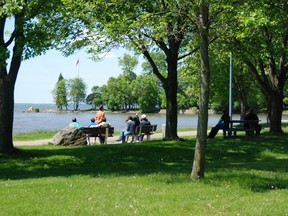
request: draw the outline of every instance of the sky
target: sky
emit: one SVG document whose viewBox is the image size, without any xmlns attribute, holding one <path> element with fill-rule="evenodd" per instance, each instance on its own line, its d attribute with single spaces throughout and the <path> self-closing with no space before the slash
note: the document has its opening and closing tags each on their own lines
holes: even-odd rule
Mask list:
<svg viewBox="0 0 288 216">
<path fill-rule="evenodd" d="M 87 86 L 87 94 L 91 93 L 91 88 L 94 86 L 101 86 L 107 83 L 109 77 L 117 77 L 122 73 L 122 69 L 118 64 L 118 60 L 123 57 L 124 53 L 133 54 L 124 49 L 120 49 L 112 51 L 105 55 L 104 59 L 96 62 L 91 60 L 89 55 L 83 50 L 68 57 L 63 56 L 60 51 L 53 50 L 47 51 L 45 55 L 39 56 L 22 62 L 20 68 L 15 85 L 14 98 L 14 103 L 54 103 L 52 92 L 58 80 L 59 75 L 61 72 L 65 79 L 69 79 L 78 77 L 82 77 Z M 14 24 L 13 19 L 8 19 L 5 28 L 5 32 L 12 32 Z M 141 69 L 141 57 L 139 57 L 139 64 L 136 70 L 136 74 L 140 74 Z M 79 59 L 79 64 L 75 64 Z M 8 40 L 8 37 L 4 39 Z"/>
<path fill-rule="evenodd" d="M 79 75 L 87 85 L 87 94 L 91 93 L 91 88 L 94 86 L 101 86 L 107 83 L 109 77 L 116 77 L 123 72 L 117 61 L 125 55 L 123 54 L 129 52 L 122 49 L 108 53 L 104 59 L 96 62 L 89 59 L 89 55 L 83 51 L 65 58 L 59 51 L 52 50 L 47 52 L 45 55 L 36 57 L 22 62 L 15 86 L 14 103 L 54 103 L 53 98 L 52 91 L 58 79 L 60 72 L 65 79 L 75 78 Z M 140 75 L 140 68 L 141 62 L 135 72 Z M 80 63 L 76 65 L 78 58 Z"/>
</svg>

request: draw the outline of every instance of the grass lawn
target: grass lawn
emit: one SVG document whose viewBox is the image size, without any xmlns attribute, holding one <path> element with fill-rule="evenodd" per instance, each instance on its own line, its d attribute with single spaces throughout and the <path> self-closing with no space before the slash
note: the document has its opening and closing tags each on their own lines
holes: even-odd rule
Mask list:
<svg viewBox="0 0 288 216">
<path fill-rule="evenodd" d="M 160 141 L 153 141 L 140 143 L 113 145 L 103 145 L 79 147 L 35 146 L 27 146 L 21 147 L 22 155 L 12 157 L 0 156 L 0 211 L 2 216 L 19 215 L 114 215 L 224 215 L 288 215 L 288 135 L 274 136 L 265 133 L 259 138 L 251 138 L 223 139 L 221 135 L 208 141 L 207 146 L 205 180 L 191 181 L 190 177 L 195 145 L 195 138 L 191 137 L 182 142 L 171 141 L 167 142 Z"/>
<path fill-rule="evenodd" d="M 50 139 L 59 131 L 52 131 L 38 130 L 34 130 L 36 131 L 26 132 L 22 132 L 14 134 L 13 135 L 13 140 L 16 141 L 26 141 L 39 140 Z"/>
</svg>

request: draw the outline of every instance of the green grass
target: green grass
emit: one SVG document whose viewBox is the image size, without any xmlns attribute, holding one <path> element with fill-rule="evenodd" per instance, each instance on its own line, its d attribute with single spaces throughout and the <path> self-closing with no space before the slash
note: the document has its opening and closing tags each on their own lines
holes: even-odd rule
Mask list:
<svg viewBox="0 0 288 216">
<path fill-rule="evenodd" d="M 0 209 L 1 215 L 126 215 L 237 215 L 288 215 L 287 203 L 288 199 L 288 140 L 287 135 L 279 136 L 272 136 L 264 132 L 260 138 L 248 139 L 243 137 L 235 139 L 223 139 L 220 134 L 214 139 L 208 140 L 207 147 L 205 179 L 200 181 L 191 181 L 190 177 L 193 160 L 195 139 L 189 138 L 182 142 L 171 141 L 167 142 L 160 141 L 115 145 L 105 145 L 78 147 L 37 146 L 21 147 L 22 155 L 12 157 L 0 156 Z"/>
<path fill-rule="evenodd" d="M 22 132 L 13 134 L 13 140 L 16 141 L 28 141 L 39 140 L 50 139 L 59 131 L 50 131 L 40 130 L 36 130 L 34 131 L 26 132 Z M 197 129 L 189 128 L 184 128 L 182 129 L 177 130 L 180 131 L 194 131 Z M 115 131 L 114 135 L 115 137 L 119 136 L 120 132 L 121 131 Z M 156 130 L 156 133 L 161 133 L 163 132 L 159 129 L 160 130 Z"/>
<path fill-rule="evenodd" d="M 37 130 L 29 132 L 25 132 L 17 133 L 13 134 L 13 140 L 16 141 L 23 141 L 40 140 L 49 139 L 53 137 L 58 131 L 50 131 L 40 130 Z"/>
</svg>

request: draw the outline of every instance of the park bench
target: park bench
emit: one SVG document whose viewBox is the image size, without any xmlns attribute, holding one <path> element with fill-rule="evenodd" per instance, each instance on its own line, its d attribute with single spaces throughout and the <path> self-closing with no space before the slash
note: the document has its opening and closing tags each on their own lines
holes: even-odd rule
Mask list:
<svg viewBox="0 0 288 216">
<path fill-rule="evenodd" d="M 223 136 L 224 138 L 231 137 L 237 137 L 237 132 L 239 131 L 243 131 L 245 132 L 245 136 L 254 136 L 255 132 L 256 134 L 256 129 L 255 127 L 259 120 L 230 120 L 229 123 L 229 128 L 223 129 Z M 249 128 L 244 128 L 244 123 L 249 124 Z"/>
<path fill-rule="evenodd" d="M 83 127 L 82 130 L 83 133 L 90 137 L 99 137 L 99 135 L 101 135 L 105 137 L 104 142 L 104 144 L 107 144 L 107 138 L 109 137 L 113 137 L 114 131 L 114 127 Z"/>
<path fill-rule="evenodd" d="M 131 143 L 132 142 L 138 137 L 142 135 L 147 136 L 147 141 L 151 140 L 150 139 L 150 136 L 154 134 L 157 128 L 157 125 L 140 125 L 136 127 L 135 132 L 134 134 L 128 135 L 126 139 L 127 139 L 127 143 L 130 137 L 132 138 L 132 139 Z"/>
</svg>

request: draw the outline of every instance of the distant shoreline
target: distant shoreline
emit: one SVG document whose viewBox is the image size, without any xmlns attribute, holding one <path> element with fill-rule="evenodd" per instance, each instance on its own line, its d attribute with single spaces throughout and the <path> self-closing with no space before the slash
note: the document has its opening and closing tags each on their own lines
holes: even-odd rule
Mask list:
<svg viewBox="0 0 288 216">
<path fill-rule="evenodd" d="M 47 104 L 41 103 L 43 104 L 19 103 L 14 104 L 19 106 L 19 105 L 24 108 L 21 112 L 31 112 L 52 113 L 96 113 L 98 109 L 92 109 L 87 107 L 91 105 L 81 105 L 85 108 L 84 109 L 80 109 L 76 111 L 71 109 L 65 110 L 61 110 L 57 109 L 56 105 L 47 103 Z M 183 114 L 184 115 L 188 114 L 190 115 L 194 115 L 198 114 L 198 110 L 194 108 L 191 108 L 187 109 L 181 109 L 177 111 L 179 115 Z M 121 114 L 121 113 L 126 114 L 124 113 L 130 114 L 128 113 L 134 114 L 138 112 L 140 113 L 141 112 L 137 110 L 133 110 L 125 111 L 126 110 L 115 111 L 105 110 L 106 113 Z M 220 114 L 214 110 L 211 109 L 207 111 L 209 115 L 216 114 Z M 157 113 L 152 113 L 155 114 L 166 114 L 166 109 L 162 109 Z M 282 114 L 284 115 L 288 115 L 288 110 L 284 110 Z M 47 110 L 47 106 L 54 107 L 52 108 L 48 108 Z M 260 114 L 266 115 L 266 113 L 262 113 Z M 234 113 L 237 114 L 241 114 L 239 113 Z"/>
</svg>

